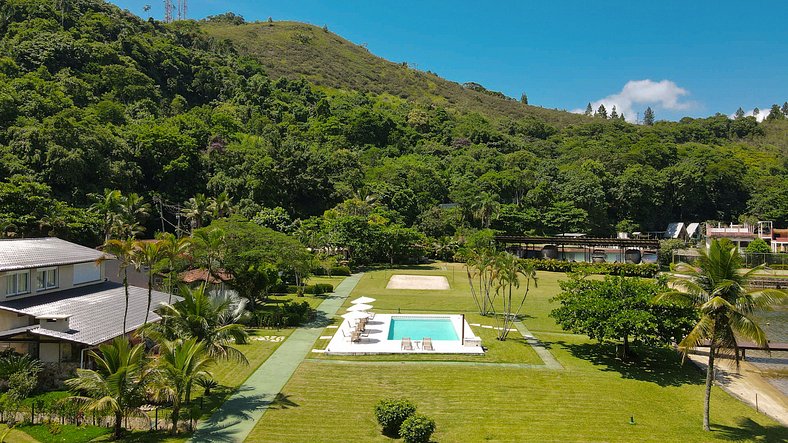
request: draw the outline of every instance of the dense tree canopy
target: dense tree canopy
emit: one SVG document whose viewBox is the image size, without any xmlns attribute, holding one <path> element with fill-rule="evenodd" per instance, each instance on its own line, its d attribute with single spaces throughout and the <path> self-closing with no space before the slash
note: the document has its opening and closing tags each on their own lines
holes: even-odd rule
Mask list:
<svg viewBox="0 0 788 443">
<path fill-rule="evenodd" d="M 785 133 L 788 121 L 777 118 L 759 124 L 754 117 L 690 119 L 639 126 L 619 120 L 586 119 L 587 123 L 559 128 L 536 117 L 509 118 L 397 97 L 316 87 L 304 80 L 270 79 L 257 60 L 237 54 L 231 42 L 209 37 L 194 20 L 169 23 L 143 20 L 101 1 L 8 0 L 0 4 L 0 220 L 13 235 L 56 234 L 90 244 L 101 241 L 102 218 L 87 209 L 106 188 L 137 194 L 153 204 L 143 227 L 151 234 L 157 226 L 190 222 L 177 220 L 194 209 L 199 193 L 207 199 L 222 195 L 246 217 L 276 230 L 296 234 L 308 247 L 346 250 L 353 261 L 402 261 L 441 250 L 469 229 L 491 228 L 509 233 L 577 231 L 608 236 L 623 219 L 643 230 L 663 229 L 669 221 L 735 220 L 744 213 L 786 224 L 788 211 Z M 226 15 L 230 27 L 236 16 Z"/>
</svg>

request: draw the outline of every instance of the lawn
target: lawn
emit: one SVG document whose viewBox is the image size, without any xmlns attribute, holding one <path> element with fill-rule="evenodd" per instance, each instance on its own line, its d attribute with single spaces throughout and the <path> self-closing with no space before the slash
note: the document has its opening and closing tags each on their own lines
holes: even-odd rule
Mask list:
<svg viewBox="0 0 788 443">
<path fill-rule="evenodd" d="M 341 362 L 328 359 L 309 359 L 301 365 L 282 392 L 288 404 L 268 410 L 246 441 L 279 441 L 298 442 L 335 441 L 340 435 L 343 441 L 385 441 L 374 421 L 372 410 L 378 399 L 391 396 L 410 398 L 438 423 L 434 441 L 601 441 L 620 442 L 643 441 L 784 441 L 786 429 L 717 388 L 713 389 L 712 418 L 714 433 L 701 431 L 703 400 L 703 375 L 691 364 L 681 365 L 679 357 L 669 349 L 636 348 L 638 360 L 628 364 L 615 359 L 614 346 L 598 344 L 584 337 L 565 333 L 547 316 L 551 308 L 549 300 L 558 290 L 557 282 L 565 275 L 539 272 L 539 288 L 532 291 L 524 309 L 528 315 L 524 323 L 551 351 L 565 369 L 555 370 L 486 365 L 417 363 L 400 364 L 395 361 L 363 361 L 357 357 L 343 357 Z M 364 277 L 351 296 L 365 295 L 377 298 L 376 307 L 381 312 L 433 312 L 470 313 L 475 311 L 460 267 L 438 265 L 431 269 L 390 271 L 376 271 Z M 452 288 L 447 291 L 406 291 L 381 289 L 392 273 L 447 275 Z M 628 424 L 633 415 L 636 425 Z M 501 362 L 513 357 L 501 356 Z"/>
<path fill-rule="evenodd" d="M 20 426 L 19 430 L 23 431 L 31 437 L 42 443 L 78 443 L 89 442 L 101 436 L 111 433 L 111 429 L 102 427 L 86 425 L 84 426 L 51 424 L 53 425 L 28 425 Z"/>
</svg>

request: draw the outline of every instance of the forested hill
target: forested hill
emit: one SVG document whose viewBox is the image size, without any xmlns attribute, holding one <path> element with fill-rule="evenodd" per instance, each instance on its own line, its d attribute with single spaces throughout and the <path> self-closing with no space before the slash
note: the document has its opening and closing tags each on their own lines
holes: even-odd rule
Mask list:
<svg viewBox="0 0 788 443">
<path fill-rule="evenodd" d="M 441 102 L 442 88 L 459 88 L 455 84 L 378 60 L 385 72 L 396 67 L 406 77 L 426 76 L 425 83 L 375 80 L 365 64 L 341 72 L 347 83 L 328 88 L 328 73 L 295 61 L 306 77 L 325 84 L 318 86 L 279 69 L 320 39 L 339 39 L 324 30 L 291 31 L 300 25 L 276 23 L 249 24 L 251 38 L 281 27 L 284 38 L 304 40 L 295 47 L 283 42 L 280 53 L 252 52 L 239 40 L 217 36 L 232 25 L 189 21 L 169 24 L 144 20 L 98 0 L 5 0 L 0 3 L 0 235 L 56 235 L 90 244 L 100 241 L 103 221 L 101 215 L 88 209 L 107 188 L 141 195 L 147 202 L 155 202 L 144 236 L 161 227 L 157 208 L 162 207 L 166 219 L 174 222 L 175 214 L 165 205 L 186 205 L 206 223 L 212 218 L 199 194 L 211 197 L 227 196 L 237 212 L 260 223 L 294 235 L 310 245 L 342 244 L 354 251 L 358 260 L 378 260 L 393 237 L 440 250 L 458 243 L 471 230 L 488 227 L 507 233 L 580 231 L 609 236 L 616 230 L 663 229 L 669 221 L 737 220 L 743 214 L 788 223 L 787 121 L 781 117 L 759 124 L 752 118 L 730 119 L 723 116 L 635 126 L 624 122 L 581 117 L 529 107 L 481 92 L 463 90 Z M 521 112 L 498 111 L 495 105 L 471 106 L 474 97 L 491 98 Z M 314 38 L 287 35 L 310 32 Z M 456 203 L 450 210 L 439 204 Z"/>
<path fill-rule="evenodd" d="M 373 55 L 365 47 L 357 45 L 323 28 L 299 22 L 266 22 L 244 23 L 242 18 L 229 14 L 213 17 L 200 23 L 204 32 L 218 39 L 230 41 L 239 52 L 258 59 L 272 78 L 285 77 L 291 79 L 305 78 L 315 84 L 336 88 L 391 95 L 418 102 L 483 113 L 492 116 L 504 116 L 514 118 L 534 116 L 560 127 L 569 124 L 587 123 L 589 119 L 582 115 L 525 105 L 498 92 L 489 91 L 479 84 L 471 83 L 465 86 L 444 79 L 433 73 L 416 70 L 405 62 L 395 63 Z"/>
</svg>

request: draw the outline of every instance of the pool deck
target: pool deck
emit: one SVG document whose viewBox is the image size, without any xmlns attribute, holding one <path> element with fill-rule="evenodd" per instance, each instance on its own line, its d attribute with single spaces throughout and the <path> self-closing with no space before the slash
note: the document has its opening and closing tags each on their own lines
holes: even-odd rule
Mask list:
<svg viewBox="0 0 788 443">
<path fill-rule="evenodd" d="M 434 350 L 429 351 L 422 348 L 422 341 L 424 337 L 411 337 L 413 344 L 413 350 L 403 350 L 401 344 L 401 340 L 388 340 L 388 333 L 392 317 L 436 317 L 451 318 L 456 331 L 460 330 L 461 315 L 439 316 L 432 315 L 398 314 L 376 314 L 374 318 L 367 323 L 366 331 L 370 334 L 366 337 L 362 337 L 360 342 L 354 343 L 350 342 L 351 331 L 355 328 L 355 321 L 345 321 L 340 325 L 325 351 L 326 355 L 358 355 L 381 354 L 483 354 L 484 352 L 481 346 L 463 346 L 461 340 L 432 340 Z M 464 322 L 465 338 L 470 339 L 477 338 L 466 321 Z"/>
</svg>

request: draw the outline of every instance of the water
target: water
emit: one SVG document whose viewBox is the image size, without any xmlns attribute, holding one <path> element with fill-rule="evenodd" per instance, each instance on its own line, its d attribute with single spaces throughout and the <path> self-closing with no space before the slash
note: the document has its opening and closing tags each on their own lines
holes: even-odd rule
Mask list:
<svg viewBox="0 0 788 443">
<path fill-rule="evenodd" d="M 408 337 L 415 340 L 420 340 L 426 337 L 436 340 L 460 340 L 450 318 L 440 318 L 396 317 L 392 317 L 389 329 L 388 340 L 400 340 L 404 337 Z"/>
</svg>

